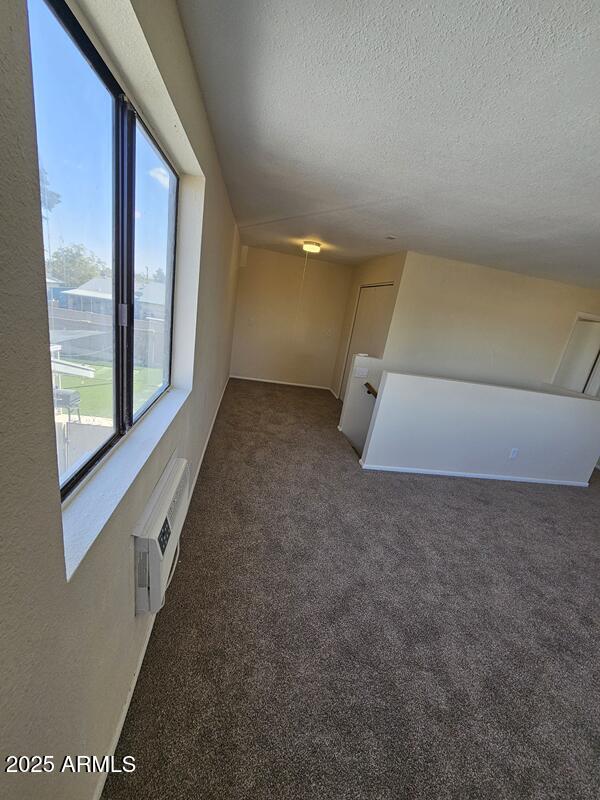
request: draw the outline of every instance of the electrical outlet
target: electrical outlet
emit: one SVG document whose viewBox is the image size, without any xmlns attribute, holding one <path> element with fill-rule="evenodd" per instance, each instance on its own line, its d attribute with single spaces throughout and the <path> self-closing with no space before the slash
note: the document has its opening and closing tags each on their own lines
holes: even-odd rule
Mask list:
<svg viewBox="0 0 600 800">
<path fill-rule="evenodd" d="M 509 459 L 512 460 L 516 459 L 519 453 L 519 448 L 512 448 L 509 455 Z"/>
</svg>

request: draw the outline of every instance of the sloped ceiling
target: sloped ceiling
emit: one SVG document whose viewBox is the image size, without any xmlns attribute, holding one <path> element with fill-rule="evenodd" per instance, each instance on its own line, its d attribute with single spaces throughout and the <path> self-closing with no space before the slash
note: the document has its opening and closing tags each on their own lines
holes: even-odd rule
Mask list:
<svg viewBox="0 0 600 800">
<path fill-rule="evenodd" d="M 409 249 L 585 285 L 600 287 L 600 3 L 586 0 L 412 0 L 179 0 L 180 12 L 196 66 L 243 243 L 296 253 L 303 238 L 323 241 L 325 258 L 352 263 L 380 254 Z"/>
</svg>

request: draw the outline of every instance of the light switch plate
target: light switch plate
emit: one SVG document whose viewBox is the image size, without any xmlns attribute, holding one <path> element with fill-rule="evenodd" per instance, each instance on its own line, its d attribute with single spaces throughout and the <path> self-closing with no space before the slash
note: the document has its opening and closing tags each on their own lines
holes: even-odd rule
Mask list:
<svg viewBox="0 0 600 800">
<path fill-rule="evenodd" d="M 368 376 L 368 367 L 363 367 L 357 366 L 354 370 L 354 376 L 358 378 L 367 378 Z"/>
</svg>

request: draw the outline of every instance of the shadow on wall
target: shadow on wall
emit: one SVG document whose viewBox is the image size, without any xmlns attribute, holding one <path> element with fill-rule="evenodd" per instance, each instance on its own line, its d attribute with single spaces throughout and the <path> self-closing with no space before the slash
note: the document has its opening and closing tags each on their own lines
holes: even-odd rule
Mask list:
<svg viewBox="0 0 600 800">
<path fill-rule="evenodd" d="M 319 257 L 306 258 L 255 248 L 248 248 L 245 263 L 240 267 L 232 352 L 231 375 L 238 377 L 317 387 L 331 389 L 346 303 L 352 280 L 352 268 L 342 264 L 328 262 Z"/>
</svg>

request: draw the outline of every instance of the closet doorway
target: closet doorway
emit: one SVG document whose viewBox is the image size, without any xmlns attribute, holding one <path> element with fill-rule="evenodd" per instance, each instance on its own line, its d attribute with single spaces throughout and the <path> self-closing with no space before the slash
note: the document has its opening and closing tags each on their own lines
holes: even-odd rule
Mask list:
<svg viewBox="0 0 600 800">
<path fill-rule="evenodd" d="M 578 318 L 575 323 L 555 376 L 553 383 L 568 389 L 595 397 L 599 395 L 600 389 L 600 319 Z"/>
<path fill-rule="evenodd" d="M 377 358 L 382 358 L 397 293 L 394 283 L 364 285 L 360 287 L 344 369 L 340 395 L 340 399 L 344 398 L 348 375 L 353 356 L 359 352 Z"/>
</svg>

